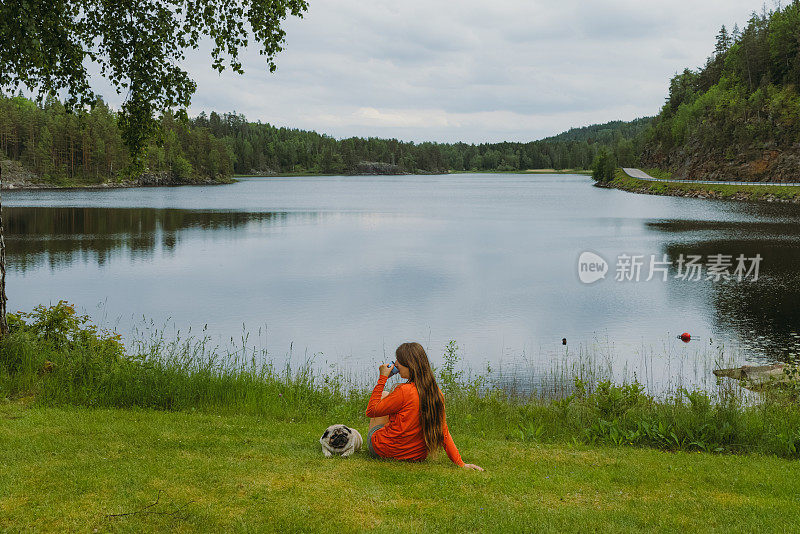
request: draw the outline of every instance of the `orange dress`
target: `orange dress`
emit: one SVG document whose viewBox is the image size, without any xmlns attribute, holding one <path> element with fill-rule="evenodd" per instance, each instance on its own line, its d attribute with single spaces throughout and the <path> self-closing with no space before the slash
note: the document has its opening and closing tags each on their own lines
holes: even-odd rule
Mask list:
<svg viewBox="0 0 800 534">
<path fill-rule="evenodd" d="M 366 411 L 367 417 L 389 416 L 389 421 L 381 428 L 372 434 L 371 442 L 373 449 L 379 456 L 407 460 L 424 460 L 428 453 L 419 419 L 419 397 L 416 387 L 413 383 L 401 383 L 385 399 L 381 398 L 388 377 L 381 375 L 371 395 Z M 443 425 L 444 449 L 450 460 L 460 466 L 464 464 L 450 434 L 445 420 Z"/>
</svg>

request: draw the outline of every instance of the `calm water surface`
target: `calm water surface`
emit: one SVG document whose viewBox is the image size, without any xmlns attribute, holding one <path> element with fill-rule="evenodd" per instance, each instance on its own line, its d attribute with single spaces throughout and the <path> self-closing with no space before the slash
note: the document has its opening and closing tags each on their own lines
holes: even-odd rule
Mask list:
<svg viewBox="0 0 800 534">
<path fill-rule="evenodd" d="M 512 380 L 545 373 L 555 365 L 575 365 L 587 356 L 653 385 L 677 381 L 704 383 L 711 363 L 722 354 L 738 363 L 785 359 L 798 352 L 800 307 L 797 264 L 800 259 L 800 208 L 793 206 L 638 195 L 593 187 L 588 176 L 462 174 L 445 176 L 249 178 L 228 186 L 130 189 L 105 191 L 10 191 L 2 196 L 7 229 L 9 309 L 30 310 L 34 305 L 68 299 L 99 321 L 131 338 L 144 317 L 174 329 L 203 331 L 223 344 L 241 338 L 243 325 L 276 362 L 312 356 L 316 364 L 357 373 L 389 358 L 400 341 L 420 340 L 438 364 L 447 340 L 456 339 L 467 364 L 478 373 L 491 366 L 495 374 Z M 664 282 L 659 274 L 647 282 L 650 255 L 664 256 L 674 260 L 683 255 L 762 255 L 758 281 L 681 281 L 674 265 Z M 588 286 L 578 279 L 578 258 L 583 251 L 596 252 L 610 263 L 606 278 Z M 643 255 L 641 281 L 614 280 L 619 255 Z M 694 337 L 688 345 L 675 338 L 686 330 Z"/>
</svg>

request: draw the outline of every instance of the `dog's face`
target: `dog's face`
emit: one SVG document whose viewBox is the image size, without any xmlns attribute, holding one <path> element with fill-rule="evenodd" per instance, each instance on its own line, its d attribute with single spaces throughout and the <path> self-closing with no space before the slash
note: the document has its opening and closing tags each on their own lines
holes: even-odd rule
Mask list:
<svg viewBox="0 0 800 534">
<path fill-rule="evenodd" d="M 338 454 L 351 453 L 360 448 L 362 443 L 361 437 L 358 431 L 341 424 L 329 426 L 320 438 L 320 442 L 326 455 L 330 453 Z"/>
<path fill-rule="evenodd" d="M 332 432 L 326 431 L 323 437 L 327 436 L 329 445 L 334 449 L 343 449 L 347 444 L 350 439 L 351 429 L 344 425 L 339 425 L 334 427 Z"/>
</svg>

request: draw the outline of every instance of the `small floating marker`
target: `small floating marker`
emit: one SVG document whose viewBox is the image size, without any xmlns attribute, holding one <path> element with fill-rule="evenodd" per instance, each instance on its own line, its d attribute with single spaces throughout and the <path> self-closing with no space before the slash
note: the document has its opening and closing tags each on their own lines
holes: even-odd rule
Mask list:
<svg viewBox="0 0 800 534">
<path fill-rule="evenodd" d="M 684 342 L 687 343 L 691 340 L 691 336 L 688 332 L 684 332 L 678 336 L 676 336 Z"/>
<path fill-rule="evenodd" d="M 562 338 L 562 345 L 567 345 L 567 341 L 566 338 Z"/>
</svg>

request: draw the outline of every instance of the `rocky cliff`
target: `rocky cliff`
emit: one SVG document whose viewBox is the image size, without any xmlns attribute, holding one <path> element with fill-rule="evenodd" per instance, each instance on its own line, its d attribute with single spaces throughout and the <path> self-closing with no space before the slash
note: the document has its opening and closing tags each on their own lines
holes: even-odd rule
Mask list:
<svg viewBox="0 0 800 534">
<path fill-rule="evenodd" d="M 723 152 L 712 150 L 696 142 L 671 151 L 653 150 L 645 150 L 642 157 L 642 166 L 659 168 L 671 171 L 674 177 L 702 180 L 772 182 L 800 182 L 800 143 L 787 147 L 776 147 L 760 143 L 756 145 L 730 147 Z"/>
</svg>

